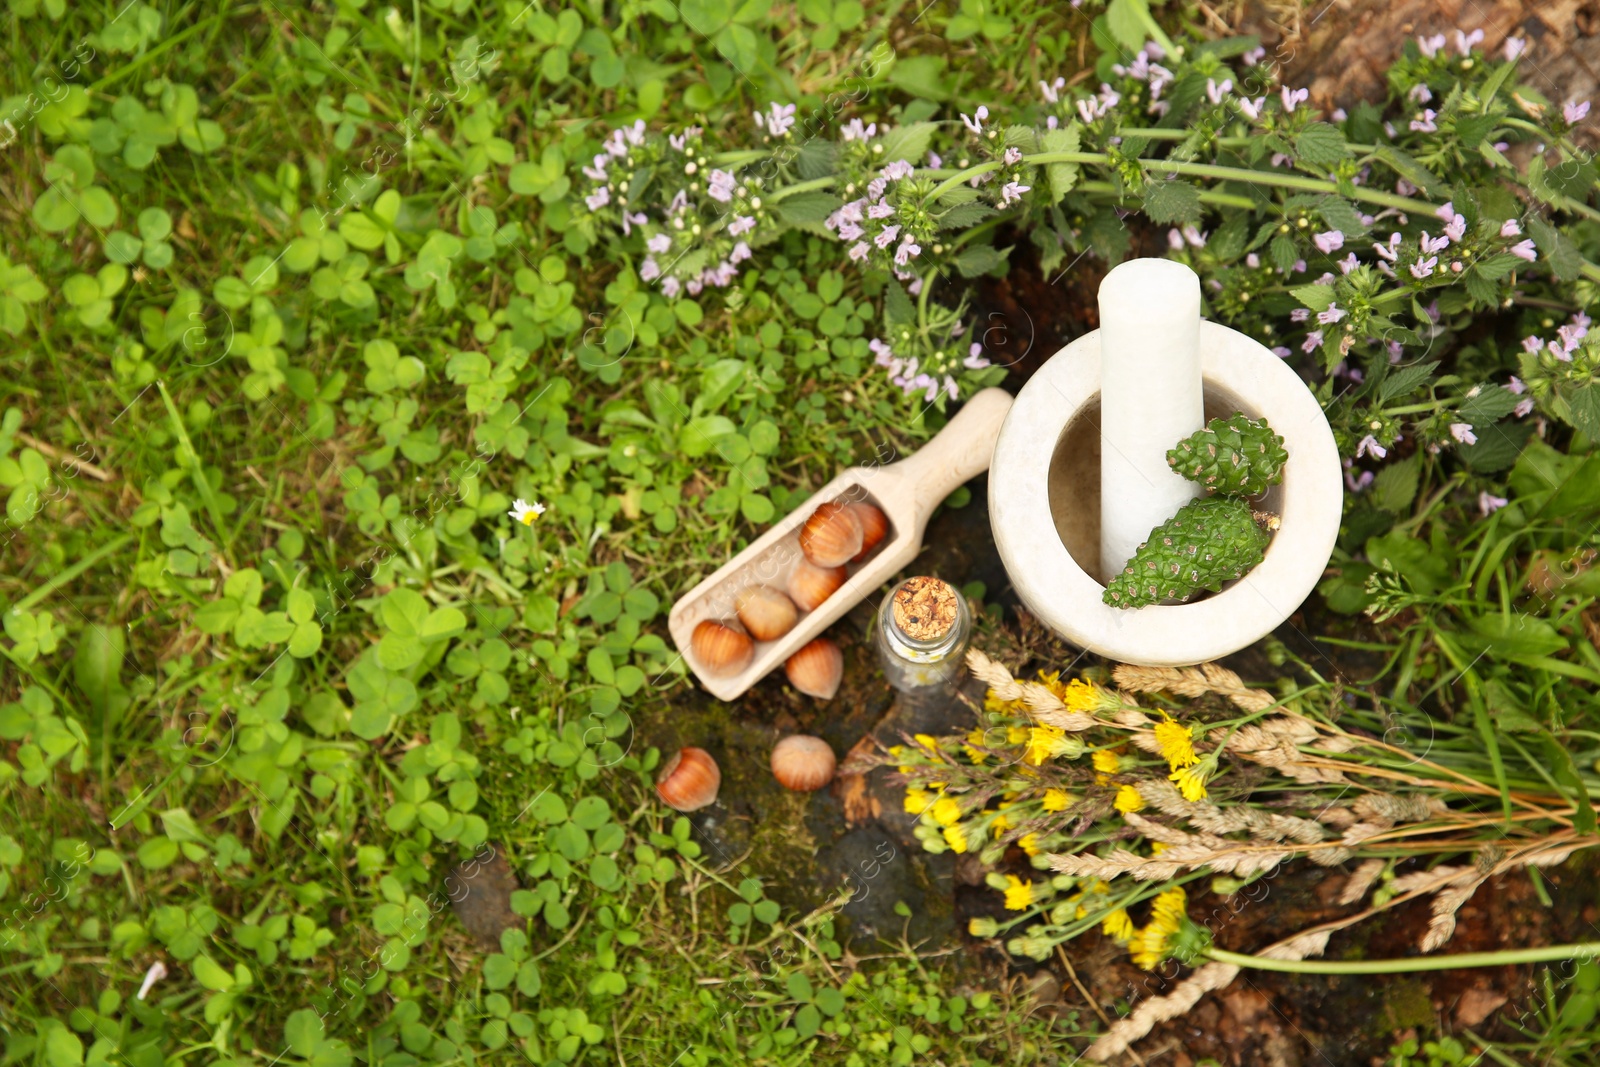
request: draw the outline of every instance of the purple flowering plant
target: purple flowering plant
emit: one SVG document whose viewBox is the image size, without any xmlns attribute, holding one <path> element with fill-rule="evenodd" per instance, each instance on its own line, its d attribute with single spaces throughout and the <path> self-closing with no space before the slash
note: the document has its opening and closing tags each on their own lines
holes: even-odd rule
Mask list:
<svg viewBox="0 0 1600 1067">
<path fill-rule="evenodd" d="M 1190 263 L 1204 279 L 1208 315 L 1258 337 L 1285 358 L 1311 357 L 1301 368 L 1325 402 L 1347 456 L 1369 462 L 1380 454 L 1359 444 L 1457 450 L 1479 471 L 1503 470 L 1517 455 L 1490 426 L 1541 414 L 1570 422 L 1589 410 L 1566 395 L 1589 387 L 1582 362 L 1537 373 L 1517 353 L 1480 347 L 1453 374 L 1438 374 L 1438 357 L 1481 314 L 1513 308 L 1527 293 L 1600 283 L 1565 218 L 1600 219 L 1581 199 L 1595 169 L 1569 135 L 1587 115 L 1581 100 L 1554 105 L 1517 79 L 1521 49 L 1484 56 L 1479 38 L 1413 40 L 1389 74 L 1390 100 L 1324 115 L 1303 88 L 1281 84 L 1253 38 L 1176 45 L 1152 26 L 1143 47 L 1101 57 L 1092 80 L 1069 86 L 1063 78 L 1041 80 L 1032 104 L 980 104 L 939 119 L 933 105 L 913 104 L 894 123 L 856 116 L 823 129 L 798 126 L 793 104 L 772 104 L 753 113 L 748 128 L 657 133 L 636 124 L 610 133 L 592 160 L 580 226 L 621 235 L 640 279 L 671 299 L 740 288 L 743 265 L 792 229 L 831 239 L 841 265 L 862 273 L 882 299 L 881 329 L 871 351 L 891 384 L 913 401 L 943 405 L 1001 377 L 968 327 L 968 279 L 1004 271 L 1017 241 L 1027 240 L 1047 276 L 1086 253 L 1113 264 L 1131 248 L 1129 211 L 1166 233 L 1171 256 Z M 1524 169 L 1511 163 L 1513 143 L 1537 148 Z M 1529 392 L 1511 392 L 1510 372 L 1520 367 Z"/>
</svg>

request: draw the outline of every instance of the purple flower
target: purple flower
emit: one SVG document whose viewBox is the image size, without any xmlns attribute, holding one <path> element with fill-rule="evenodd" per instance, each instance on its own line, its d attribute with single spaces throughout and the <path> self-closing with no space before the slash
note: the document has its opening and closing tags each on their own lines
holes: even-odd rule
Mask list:
<svg viewBox="0 0 1600 1067">
<path fill-rule="evenodd" d="M 882 176 L 892 181 L 897 181 L 911 176 L 914 170 L 912 164 L 904 160 L 895 160 L 884 167 L 881 172 Z"/>
<path fill-rule="evenodd" d="M 1038 83 L 1041 95 L 1047 103 L 1055 104 L 1059 102 L 1059 90 L 1065 87 L 1065 77 L 1058 77 L 1053 84 L 1041 80 Z"/>
<path fill-rule="evenodd" d="M 1472 47 L 1482 42 L 1484 38 L 1484 30 L 1480 28 L 1474 30 L 1469 34 L 1464 34 L 1459 28 L 1453 31 L 1454 45 L 1459 55 L 1466 56 L 1470 53 Z"/>
<path fill-rule="evenodd" d="M 1252 66 L 1260 62 L 1266 53 L 1266 49 L 1258 45 L 1243 54 L 1241 58 L 1244 63 Z"/>
<path fill-rule="evenodd" d="M 970 118 L 964 113 L 960 114 L 961 121 L 973 134 L 982 134 L 982 122 L 989 117 L 989 112 L 986 106 L 981 105 L 976 109 L 975 117 Z"/>
<path fill-rule="evenodd" d="M 846 141 L 856 140 L 865 141 L 876 135 L 876 123 L 863 125 L 862 119 L 854 118 L 841 129 L 841 140 Z"/>
<path fill-rule="evenodd" d="M 753 229 L 757 223 L 753 216 L 737 216 L 728 226 L 727 231 L 730 236 L 738 236 Z"/>
<path fill-rule="evenodd" d="M 714 199 L 725 203 L 731 201 L 735 188 L 735 179 L 733 173 L 714 168 L 708 175 L 708 193 Z"/>
<path fill-rule="evenodd" d="M 866 202 L 863 198 L 844 204 L 837 213 L 841 220 L 860 223 L 864 221 L 863 207 Z"/>
<path fill-rule="evenodd" d="M 1520 236 L 1522 231 L 1520 225 L 1516 219 L 1508 219 L 1501 226 L 1499 232 L 1500 236 L 1506 238 Z"/>
<path fill-rule="evenodd" d="M 870 253 L 870 248 L 866 242 L 859 241 L 850 248 L 848 254 L 851 259 L 855 261 L 860 261 L 866 259 Z"/>
<path fill-rule="evenodd" d="M 1330 304 L 1328 308 L 1318 313 L 1317 318 L 1319 323 L 1326 325 L 1336 323 L 1346 317 L 1347 311 L 1338 307 L 1336 304 Z"/>
<path fill-rule="evenodd" d="M 1335 229 L 1316 234 L 1313 238 L 1314 243 L 1324 254 L 1329 254 L 1343 247 L 1344 237 L 1341 231 Z"/>
<path fill-rule="evenodd" d="M 670 250 L 672 241 L 669 235 L 662 233 L 649 238 L 646 243 L 647 250 L 655 254 L 663 254 Z"/>
<path fill-rule="evenodd" d="M 1503 388 L 1515 395 L 1522 395 L 1526 390 L 1526 385 L 1517 376 L 1512 375 L 1508 383 Z"/>
<path fill-rule="evenodd" d="M 892 348 L 880 339 L 874 338 L 868 341 L 869 350 L 874 353 L 876 365 L 888 366 L 893 358 Z"/>
<path fill-rule="evenodd" d="M 1284 110 L 1291 113 L 1295 110 L 1298 104 L 1309 100 L 1309 88 L 1294 89 L 1284 86 L 1281 90 L 1281 98 Z"/>
<path fill-rule="evenodd" d="M 1075 105 L 1080 117 L 1085 124 L 1090 124 L 1094 122 L 1097 116 L 1093 101 L 1089 99 L 1078 99 Z"/>
<path fill-rule="evenodd" d="M 1306 261 L 1303 259 L 1297 259 L 1292 268 L 1292 273 L 1302 273 L 1306 271 L 1307 267 Z"/>
<path fill-rule="evenodd" d="M 1408 98 L 1418 103 L 1425 104 L 1431 101 L 1432 97 L 1431 91 L 1427 85 L 1423 83 L 1419 83 L 1410 90 L 1407 94 Z"/>
<path fill-rule="evenodd" d="M 738 241 L 729 254 L 729 262 L 736 264 L 751 258 L 752 252 L 747 243 L 743 241 Z"/>
<path fill-rule="evenodd" d="M 1196 248 L 1203 248 L 1206 244 L 1207 235 L 1201 232 L 1192 224 L 1185 224 L 1182 228 L 1181 234 L 1187 242 L 1192 246 Z"/>
<path fill-rule="evenodd" d="M 1537 257 L 1535 242 L 1531 239 L 1526 239 L 1507 249 L 1511 254 L 1529 262 L 1534 262 Z"/>
<path fill-rule="evenodd" d="M 1417 41 L 1420 50 L 1425 57 L 1432 58 L 1443 48 L 1446 42 L 1445 34 L 1438 34 L 1431 37 L 1418 36 Z"/>
<path fill-rule="evenodd" d="M 795 124 L 796 104 L 788 104 L 782 105 L 774 103 L 770 106 L 768 119 L 766 125 L 768 133 L 773 137 L 782 137 Z M 756 117 L 757 125 L 761 126 L 761 117 L 758 112 Z"/>
<path fill-rule="evenodd" d="M 610 200 L 609 190 L 605 187 L 600 187 L 593 193 L 585 197 L 585 202 L 591 211 L 597 211 L 608 204 Z"/>
<path fill-rule="evenodd" d="M 889 180 L 881 176 L 870 181 L 867 188 L 867 195 L 866 199 L 872 201 L 877 201 L 883 198 Z"/>
<path fill-rule="evenodd" d="M 1515 38 L 1507 38 L 1504 44 L 1504 56 L 1507 62 L 1514 62 L 1525 51 L 1528 45 L 1526 38 L 1517 37 Z"/>
<path fill-rule="evenodd" d="M 1375 253 L 1382 259 L 1392 263 L 1396 261 L 1398 253 L 1395 248 L 1395 242 L 1399 235 L 1395 234 L 1388 245 L 1374 243 L 1372 247 Z"/>
<path fill-rule="evenodd" d="M 862 227 L 854 223 L 846 222 L 842 222 L 838 228 L 839 238 L 842 241 L 853 241 L 858 239 L 863 236 L 865 232 Z"/>
<path fill-rule="evenodd" d="M 1459 443 L 1465 445 L 1473 445 L 1478 441 L 1471 424 L 1458 422 L 1450 425 L 1451 436 Z"/>
<path fill-rule="evenodd" d="M 1448 221 L 1444 229 L 1444 235 L 1454 242 L 1460 242 L 1464 237 L 1466 222 L 1465 217 L 1458 214 Z"/>
<path fill-rule="evenodd" d="M 1186 246 L 1182 235 L 1177 228 L 1170 228 L 1167 234 L 1169 248 L 1175 251 L 1180 251 Z"/>
<path fill-rule="evenodd" d="M 1353 493 L 1360 493 L 1369 488 L 1375 479 L 1375 473 L 1369 470 L 1362 471 L 1359 477 L 1355 477 L 1352 472 L 1347 470 L 1344 476 L 1347 487 Z"/>
<path fill-rule="evenodd" d="M 1224 98 L 1233 87 L 1232 78 L 1226 78 L 1219 84 L 1213 79 L 1207 78 L 1207 95 L 1213 105 L 1220 104 Z"/>
<path fill-rule="evenodd" d="M 1308 321 L 1311 312 L 1309 308 L 1294 308 L 1290 313 L 1291 321 L 1298 323 Z"/>
<path fill-rule="evenodd" d="M 1421 279 L 1430 276 L 1437 264 L 1437 256 L 1424 260 L 1420 260 L 1411 264 L 1409 269 L 1414 278 Z"/>
<path fill-rule="evenodd" d="M 910 260 L 920 254 L 920 246 L 912 242 L 908 236 L 897 249 L 893 260 L 897 266 L 905 266 Z"/>
<path fill-rule="evenodd" d="M 1288 347 L 1279 345 L 1272 347 L 1271 351 L 1280 358 L 1288 358 L 1292 353 Z"/>
<path fill-rule="evenodd" d="M 1323 342 L 1323 330 L 1316 330 L 1308 333 L 1301 347 L 1302 351 L 1308 353 L 1315 351 Z"/>
<path fill-rule="evenodd" d="M 641 265 L 639 272 L 640 279 L 644 281 L 650 281 L 660 276 L 661 272 L 660 268 L 656 260 L 651 257 L 647 257 Z"/>
<path fill-rule="evenodd" d="M 938 169 L 942 168 L 942 157 L 931 150 L 928 153 L 928 166 L 933 169 Z"/>
<path fill-rule="evenodd" d="M 1022 160 L 1023 154 L 1020 149 L 1014 146 L 1007 147 L 1003 155 L 1003 163 L 1008 166 L 1014 165 L 1018 163 Z"/>
<path fill-rule="evenodd" d="M 1412 131 L 1421 132 L 1434 132 L 1438 129 L 1435 122 L 1436 112 L 1432 109 L 1424 109 L 1421 114 L 1421 118 L 1410 120 L 1409 127 Z"/>
<path fill-rule="evenodd" d="M 1590 102 L 1585 100 L 1580 102 L 1570 101 L 1563 105 L 1563 117 L 1568 124 L 1575 124 L 1583 120 L 1588 114 L 1590 107 Z"/>
<path fill-rule="evenodd" d="M 1338 262 L 1342 274 L 1348 274 L 1359 266 L 1359 260 L 1355 253 L 1351 252 L 1348 256 Z"/>
<path fill-rule="evenodd" d="M 594 166 L 583 166 L 582 173 L 596 184 L 603 183 L 609 179 L 606 171 L 606 166 L 609 161 L 609 157 L 602 153 L 594 156 Z"/>
<path fill-rule="evenodd" d="M 1507 498 L 1494 496 L 1486 491 L 1481 491 L 1478 498 L 1478 504 L 1481 514 L 1486 517 L 1509 503 Z"/>
<path fill-rule="evenodd" d="M 1357 448 L 1355 458 L 1359 459 L 1368 456 L 1381 460 L 1387 456 L 1387 449 L 1377 441 L 1373 435 L 1369 434 L 1361 438 Z"/>
<path fill-rule="evenodd" d="M 990 366 L 990 361 L 982 355 L 983 349 L 981 343 L 973 342 L 969 348 L 969 355 L 962 361 L 965 367 L 976 370 Z"/>
<path fill-rule="evenodd" d="M 1030 191 L 1031 187 L 1022 185 L 1014 181 L 1005 184 L 1001 191 L 1001 207 L 1022 199 L 1022 195 Z"/>
<path fill-rule="evenodd" d="M 625 235 L 631 234 L 632 227 L 646 224 L 648 221 L 647 216 L 643 213 L 635 213 L 631 215 L 624 209 L 622 213 L 622 227 Z"/>
<path fill-rule="evenodd" d="M 662 292 L 669 298 L 676 298 L 679 294 L 681 290 L 681 283 L 677 278 L 669 276 L 662 280 L 661 285 Z"/>
<path fill-rule="evenodd" d="M 886 248 L 895 241 L 899 234 L 901 229 L 900 225 L 892 225 L 884 228 L 873 241 L 881 250 Z"/>
<path fill-rule="evenodd" d="M 1431 238 L 1426 231 L 1422 231 L 1419 241 L 1420 250 L 1423 255 L 1432 255 L 1445 249 L 1450 245 L 1450 238 L 1446 235 L 1442 235 L 1438 238 Z"/>
<path fill-rule="evenodd" d="M 1534 402 L 1532 398 L 1524 398 L 1517 403 L 1513 410 L 1515 416 L 1521 418 L 1531 413 L 1534 408 Z"/>
<path fill-rule="evenodd" d="M 1391 340 L 1386 345 L 1390 364 L 1397 364 L 1402 357 L 1403 352 L 1403 348 L 1400 342 Z"/>
<path fill-rule="evenodd" d="M 692 296 L 698 296 L 703 289 L 705 284 L 700 278 L 694 278 L 688 280 L 685 284 L 686 291 Z"/>
<path fill-rule="evenodd" d="M 1559 327 L 1557 331 L 1564 351 L 1570 353 L 1576 349 L 1579 343 L 1587 334 L 1587 327 L 1576 324 L 1566 324 Z"/>
<path fill-rule="evenodd" d="M 1253 121 L 1259 119 L 1262 108 L 1266 99 L 1265 95 L 1253 99 L 1246 97 L 1240 97 L 1237 102 L 1240 111 Z"/>
<path fill-rule="evenodd" d="M 886 200 L 881 200 L 868 207 L 867 212 L 868 217 L 872 219 L 882 219 L 892 216 L 895 212 L 894 207 L 888 204 Z"/>
</svg>

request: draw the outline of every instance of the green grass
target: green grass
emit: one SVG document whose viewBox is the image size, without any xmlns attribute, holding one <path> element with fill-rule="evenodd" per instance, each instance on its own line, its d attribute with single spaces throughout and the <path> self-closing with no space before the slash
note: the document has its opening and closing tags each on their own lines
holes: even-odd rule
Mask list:
<svg viewBox="0 0 1600 1067">
<path fill-rule="evenodd" d="M 11 1 L 0 21 L 0 320 L 6 372 L 0 380 L 0 907 L 0 1026 L 6 1064 L 343 1063 L 1046 1063 L 1076 1056 L 1094 1023 L 1037 1009 L 1017 978 L 910 943 L 846 944 L 835 886 L 816 886 L 812 911 L 785 913 L 767 892 L 792 872 L 705 854 L 688 821 L 662 811 L 649 786 L 660 755 L 637 740 L 690 684 L 664 633 L 670 602 L 842 467 L 911 449 L 943 425 L 943 409 L 892 385 L 868 343 L 895 324 L 941 360 L 964 351 L 967 282 L 930 276 L 915 306 L 886 270 L 857 268 L 819 224 L 828 186 L 874 167 L 864 141 L 824 178 L 782 174 L 787 214 L 729 288 L 676 300 L 641 279 L 643 240 L 601 229 L 582 173 L 615 128 L 707 126 L 717 149 L 757 164 L 755 111 L 790 101 L 830 139 L 840 119 L 872 121 L 951 158 L 904 187 L 942 185 L 963 275 L 1005 273 L 1004 243 L 1029 241 L 1047 276 L 1082 253 L 1120 259 L 1136 226 L 1196 221 L 1213 236 L 1174 253 L 1217 285 L 1214 317 L 1289 345 L 1308 334 L 1290 315 L 1343 301 L 1372 332 L 1349 357 L 1368 377 L 1341 385 L 1339 333 L 1300 348 L 1346 455 L 1373 432 L 1396 453 L 1364 496 L 1353 492 L 1322 606 L 1377 618 L 1373 711 L 1347 712 L 1376 734 L 1391 727 L 1383 704 L 1440 719 L 1438 759 L 1493 754 L 1501 788 L 1571 791 L 1575 822 L 1592 830 L 1594 645 L 1584 629 L 1599 589 L 1584 553 L 1596 520 L 1594 344 L 1575 363 L 1518 356 L 1521 335 L 1547 336 L 1594 295 L 1593 165 L 1577 160 L 1526 187 L 1565 230 L 1529 216 L 1541 263 L 1513 283 L 1503 249 L 1493 276 L 1388 284 L 1370 269 L 1296 289 L 1289 275 L 1319 229 L 1366 230 L 1349 197 L 1420 213 L 1423 201 L 1349 180 L 1370 163 L 1475 204 L 1475 225 L 1522 214 L 1490 155 L 1462 149 L 1460 126 L 1572 148 L 1552 109 L 1539 126 L 1485 87 L 1512 85 L 1484 64 L 1402 57 L 1391 118 L 1413 83 L 1468 83 L 1477 108 L 1405 159 L 1375 148 L 1385 114 L 1358 110 L 1338 132 L 1302 112 L 1255 137 L 1233 112 L 1204 113 L 1205 137 L 1141 126 L 1128 160 L 1112 153 L 1116 115 L 1082 136 L 1064 95 L 1034 202 L 989 219 L 958 174 L 963 111 L 1042 125 L 1041 78 L 1114 79 L 1112 52 L 1152 31 L 1141 4 L 903 3 L 625 0 L 569 6 L 452 0 L 223 3 Z M 446 873 L 491 843 L 517 871 L 516 930 L 488 953 L 472 941 L 445 898 Z M 1205 111 L 1205 78 L 1249 49 L 1238 40 L 1189 52 L 1185 104 Z M 1587 1046 L 1555 1009 L 1524 1021 L 1529 1050 Z M 1550 423 L 1533 444 L 1500 383 L 1521 372 Z M 1318 693 L 1343 680 L 1269 642 L 1267 654 Z M 1197 34 L 1198 10 L 1168 4 L 1159 34 Z M 519 498 L 548 506 L 531 527 L 507 516 Z M 1385 339 L 1428 361 L 1390 370 Z M 1266 152 L 1304 157 L 1268 180 Z M 1478 492 L 1512 501 L 1479 522 Z M 1457 419 L 1487 442 L 1457 449 Z M 157 961 L 168 973 L 135 996 Z"/>
</svg>

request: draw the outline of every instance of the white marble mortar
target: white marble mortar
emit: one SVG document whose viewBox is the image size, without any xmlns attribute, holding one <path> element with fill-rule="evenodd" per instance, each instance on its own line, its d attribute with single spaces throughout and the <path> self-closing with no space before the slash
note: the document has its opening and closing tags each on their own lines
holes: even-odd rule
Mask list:
<svg viewBox="0 0 1600 1067">
<path fill-rule="evenodd" d="M 1014 587 L 1029 610 L 1072 643 L 1121 662 L 1152 666 L 1182 666 L 1213 660 L 1258 641 L 1285 621 L 1317 586 L 1334 546 L 1342 514 L 1342 467 L 1332 432 L 1317 400 L 1294 372 L 1262 344 L 1233 329 L 1203 320 L 1200 337 L 1207 419 L 1240 411 L 1265 420 L 1284 438 L 1288 458 L 1283 481 L 1252 506 L 1282 516 L 1262 564 L 1218 593 L 1188 604 L 1125 609 L 1104 604 L 1099 576 L 1099 400 L 1101 356 L 1098 330 L 1074 341 L 1048 360 L 1020 392 L 998 435 L 989 480 L 990 517 L 995 541 Z"/>
</svg>

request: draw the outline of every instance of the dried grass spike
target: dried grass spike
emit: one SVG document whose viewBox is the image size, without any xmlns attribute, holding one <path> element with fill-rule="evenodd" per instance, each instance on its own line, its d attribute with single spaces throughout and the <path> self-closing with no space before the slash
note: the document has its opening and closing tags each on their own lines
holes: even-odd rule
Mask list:
<svg viewBox="0 0 1600 1067">
<path fill-rule="evenodd" d="M 1187 1014 L 1205 994 L 1226 988 L 1239 975 L 1239 968 L 1233 965 L 1212 962 L 1202 966 L 1170 993 L 1143 1001 L 1126 1017 L 1118 1021 L 1088 1048 L 1084 1056 L 1091 1061 L 1104 1063 L 1126 1052 L 1132 1044 L 1145 1036 L 1158 1024 Z"/>
<path fill-rule="evenodd" d="M 1359 864 L 1347 877 L 1336 902 L 1343 905 L 1352 905 L 1364 898 L 1386 866 L 1386 861 L 1381 859 L 1368 859 Z"/>
</svg>

